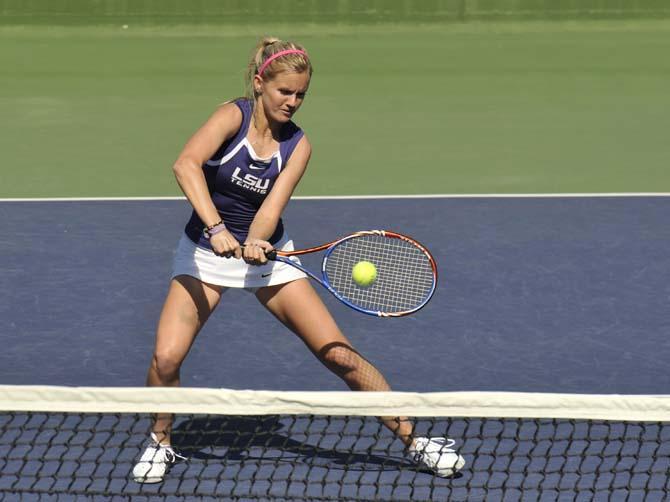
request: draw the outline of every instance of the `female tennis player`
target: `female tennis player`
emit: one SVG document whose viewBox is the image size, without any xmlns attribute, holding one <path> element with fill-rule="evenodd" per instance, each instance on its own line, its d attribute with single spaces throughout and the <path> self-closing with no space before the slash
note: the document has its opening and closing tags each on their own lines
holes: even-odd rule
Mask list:
<svg viewBox="0 0 670 502">
<path fill-rule="evenodd" d="M 391 388 L 378 370 L 358 353 L 341 331 L 304 274 L 290 265 L 267 261 L 265 252 L 272 249 L 293 250 L 293 244 L 282 223 L 281 214 L 305 171 L 311 154 L 311 146 L 303 131 L 291 120 L 305 100 L 313 70 L 307 53 L 301 45 L 266 37 L 258 45 L 249 64 L 247 96 L 221 105 L 186 144 L 173 167 L 178 184 L 194 208 L 177 248 L 172 279 L 158 324 L 155 348 L 148 372 L 147 386 L 179 386 L 180 368 L 196 336 L 228 288 L 241 288 L 254 293 L 260 303 L 299 337 L 322 363 L 344 381 L 354 391 L 387 391 Z M 450 476 L 464 465 L 464 459 L 452 449 L 453 441 L 442 438 L 414 438 L 410 421 L 386 418 L 383 423 L 403 441 L 414 461 L 439 475 Z M 177 455 L 170 445 L 172 415 L 158 414 L 155 419 L 150 442 L 133 471 L 134 480 L 144 483 L 160 482 Z"/>
</svg>

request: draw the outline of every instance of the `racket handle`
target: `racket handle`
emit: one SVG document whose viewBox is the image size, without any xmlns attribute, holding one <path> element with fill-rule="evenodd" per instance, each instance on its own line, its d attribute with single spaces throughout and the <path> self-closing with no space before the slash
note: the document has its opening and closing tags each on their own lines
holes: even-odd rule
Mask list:
<svg viewBox="0 0 670 502">
<path fill-rule="evenodd" d="M 277 256 L 277 251 L 274 249 L 271 250 L 264 253 L 269 260 L 276 260 Z M 245 246 L 243 243 L 239 246 L 242 248 L 246 247 Z"/>
</svg>

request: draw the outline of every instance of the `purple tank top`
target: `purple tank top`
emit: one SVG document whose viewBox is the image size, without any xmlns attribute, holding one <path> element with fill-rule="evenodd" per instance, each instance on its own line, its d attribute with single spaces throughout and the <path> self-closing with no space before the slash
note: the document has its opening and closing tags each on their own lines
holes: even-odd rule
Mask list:
<svg viewBox="0 0 670 502">
<path fill-rule="evenodd" d="M 219 214 L 224 221 L 228 229 L 241 244 L 246 239 L 251 223 L 303 134 L 302 130 L 292 122 L 288 122 L 283 128 L 278 150 L 271 157 L 264 159 L 259 158 L 246 138 L 252 114 L 252 103 L 246 99 L 240 99 L 234 102 L 241 110 L 243 117 L 241 127 L 234 137 L 224 143 L 203 167 L 204 173 L 210 194 Z M 185 228 L 186 235 L 197 245 L 211 249 L 210 243 L 203 235 L 204 224 L 194 210 Z M 281 218 L 269 242 L 273 244 L 280 240 L 284 230 Z"/>
</svg>

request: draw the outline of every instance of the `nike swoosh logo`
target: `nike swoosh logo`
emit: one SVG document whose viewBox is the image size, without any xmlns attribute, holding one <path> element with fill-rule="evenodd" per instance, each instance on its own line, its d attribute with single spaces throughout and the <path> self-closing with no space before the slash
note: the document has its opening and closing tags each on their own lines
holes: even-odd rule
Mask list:
<svg viewBox="0 0 670 502">
<path fill-rule="evenodd" d="M 272 273 L 271 271 L 270 273 L 262 274 L 261 277 L 264 278 L 268 277 L 273 274 Z"/>
</svg>

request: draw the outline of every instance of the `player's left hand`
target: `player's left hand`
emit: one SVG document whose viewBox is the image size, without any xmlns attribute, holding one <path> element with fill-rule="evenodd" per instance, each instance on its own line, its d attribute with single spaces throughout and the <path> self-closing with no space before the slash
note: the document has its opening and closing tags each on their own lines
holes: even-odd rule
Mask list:
<svg viewBox="0 0 670 502">
<path fill-rule="evenodd" d="M 244 243 L 242 258 L 249 264 L 254 265 L 264 265 L 268 260 L 265 253 L 273 249 L 273 245 L 263 239 L 249 238 Z"/>
</svg>

